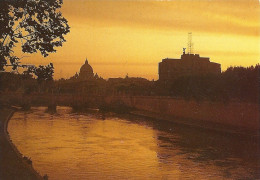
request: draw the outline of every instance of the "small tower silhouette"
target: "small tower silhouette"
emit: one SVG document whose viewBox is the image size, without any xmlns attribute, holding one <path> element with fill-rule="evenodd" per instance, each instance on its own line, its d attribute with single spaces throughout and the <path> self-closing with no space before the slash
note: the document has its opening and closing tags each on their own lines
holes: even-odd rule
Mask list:
<svg viewBox="0 0 260 180">
<path fill-rule="evenodd" d="M 186 48 L 183 48 L 183 54 L 185 54 L 185 52 Z"/>
</svg>

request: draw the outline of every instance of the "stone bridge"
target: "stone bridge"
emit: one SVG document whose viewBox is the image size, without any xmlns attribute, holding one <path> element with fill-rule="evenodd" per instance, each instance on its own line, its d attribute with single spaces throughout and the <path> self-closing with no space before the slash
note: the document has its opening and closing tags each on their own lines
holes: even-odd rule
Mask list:
<svg viewBox="0 0 260 180">
<path fill-rule="evenodd" d="M 200 123 L 208 122 L 218 124 L 222 124 L 226 126 L 231 126 L 237 128 L 244 128 L 254 130 L 259 130 L 260 126 L 260 105 L 258 104 L 243 102 L 217 102 L 203 101 L 199 102 L 192 100 L 177 99 L 170 97 L 142 96 L 105 96 L 91 95 L 93 96 L 70 94 L 63 94 L 59 95 L 47 94 L 21 95 L 23 94 L 1 94 L 1 102 L 20 105 L 28 103 L 33 106 L 48 106 L 52 104 L 60 106 L 69 106 L 79 108 L 99 108 L 103 106 L 112 106 L 116 104 L 117 107 L 126 106 L 138 111 L 149 112 L 154 114 L 164 119 L 170 120 L 178 118 L 185 118 L 195 120 L 192 122 L 202 122 Z"/>
</svg>

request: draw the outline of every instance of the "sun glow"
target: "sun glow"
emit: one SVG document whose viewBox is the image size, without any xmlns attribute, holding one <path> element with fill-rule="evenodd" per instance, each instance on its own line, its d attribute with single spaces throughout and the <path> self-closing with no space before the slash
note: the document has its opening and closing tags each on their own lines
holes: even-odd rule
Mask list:
<svg viewBox="0 0 260 180">
<path fill-rule="evenodd" d="M 58 48 L 56 54 L 51 54 L 48 58 L 44 58 L 39 55 L 32 55 L 28 58 L 24 58 L 23 62 L 42 64 L 54 63 L 55 71 L 55 78 L 70 77 L 76 73 L 87 57 L 95 72 L 105 78 L 122 76 L 123 78 L 127 73 L 131 76 L 136 76 L 154 79 L 158 79 L 158 63 L 162 58 L 171 57 L 179 58 L 182 52 L 182 48 L 187 46 L 187 36 L 188 32 L 193 32 L 194 53 L 198 53 L 202 56 L 210 57 L 210 60 L 222 64 L 222 71 L 231 66 L 248 66 L 258 64 L 260 59 L 259 44 L 259 30 L 260 24 L 259 17 L 260 13 L 259 2 L 255 0 L 243 1 L 185 1 L 181 0 L 173 1 L 102 1 L 77 0 L 73 1 L 65 0 L 61 10 L 63 14 L 68 20 L 71 27 L 71 31 L 66 37 L 67 41 L 62 48 Z"/>
</svg>

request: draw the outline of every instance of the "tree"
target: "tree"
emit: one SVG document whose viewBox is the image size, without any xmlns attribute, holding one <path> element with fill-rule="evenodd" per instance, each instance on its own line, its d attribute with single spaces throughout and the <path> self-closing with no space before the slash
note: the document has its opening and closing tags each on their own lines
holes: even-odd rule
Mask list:
<svg viewBox="0 0 260 180">
<path fill-rule="evenodd" d="M 28 67 L 27 71 L 24 71 L 24 75 L 28 76 L 29 75 L 32 73 L 34 73 L 37 77 L 38 82 L 47 81 L 52 81 L 53 79 L 54 68 L 52 63 L 51 63 L 46 66 L 39 65 L 41 66 L 37 67 L 32 66 Z"/>
<path fill-rule="evenodd" d="M 61 46 L 65 41 L 64 35 L 68 33 L 70 28 L 66 20 L 58 10 L 61 6 L 63 4 L 63 0 L 0 0 L 0 70 L 3 71 L 6 66 L 11 66 L 14 71 L 17 67 L 24 66 L 20 64 L 20 58 L 16 56 L 13 49 L 19 43 L 21 43 L 22 52 L 27 53 L 33 53 L 40 52 L 45 58 L 49 53 L 56 52 L 55 47 Z"/>
</svg>

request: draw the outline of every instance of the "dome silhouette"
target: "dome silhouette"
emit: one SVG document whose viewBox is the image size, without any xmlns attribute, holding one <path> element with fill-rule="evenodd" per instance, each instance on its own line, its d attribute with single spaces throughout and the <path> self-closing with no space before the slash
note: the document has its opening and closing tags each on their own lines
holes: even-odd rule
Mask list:
<svg viewBox="0 0 260 180">
<path fill-rule="evenodd" d="M 86 64 L 82 65 L 81 69 L 80 67 L 79 78 L 85 80 L 92 79 L 94 77 L 93 68 L 88 64 L 88 60 L 86 59 L 85 63 Z"/>
</svg>

